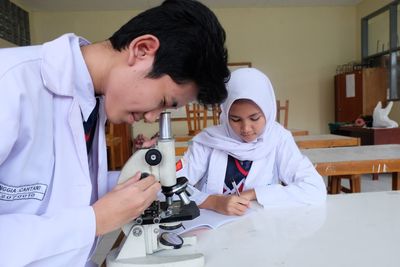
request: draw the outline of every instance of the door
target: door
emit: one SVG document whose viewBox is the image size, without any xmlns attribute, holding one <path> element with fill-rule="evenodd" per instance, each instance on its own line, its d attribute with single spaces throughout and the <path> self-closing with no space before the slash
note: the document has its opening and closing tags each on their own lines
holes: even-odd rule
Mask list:
<svg viewBox="0 0 400 267">
<path fill-rule="evenodd" d="M 335 77 L 335 122 L 352 122 L 356 119 L 361 115 L 363 115 L 363 103 L 362 80 L 362 71 L 356 71 L 351 73 L 337 74 Z"/>
</svg>

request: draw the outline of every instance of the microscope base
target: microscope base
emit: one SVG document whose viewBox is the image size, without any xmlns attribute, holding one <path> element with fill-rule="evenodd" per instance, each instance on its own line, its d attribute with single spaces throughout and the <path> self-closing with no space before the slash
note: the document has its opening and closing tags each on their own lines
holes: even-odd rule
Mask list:
<svg viewBox="0 0 400 267">
<path fill-rule="evenodd" d="M 114 249 L 108 254 L 106 267 L 148 267 L 152 266 L 167 267 L 204 267 L 204 255 L 199 253 L 195 254 L 181 255 L 156 255 L 159 253 L 150 254 L 143 257 L 129 258 L 131 259 L 116 260 L 118 249 Z"/>
</svg>

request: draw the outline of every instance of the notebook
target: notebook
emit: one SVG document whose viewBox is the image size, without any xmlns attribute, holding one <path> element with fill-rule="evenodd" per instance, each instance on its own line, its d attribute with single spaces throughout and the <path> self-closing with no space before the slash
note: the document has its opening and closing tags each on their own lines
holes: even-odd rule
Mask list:
<svg viewBox="0 0 400 267">
<path fill-rule="evenodd" d="M 182 234 L 190 231 L 195 229 L 206 228 L 211 229 L 215 229 L 223 225 L 237 220 L 247 215 L 253 211 L 253 209 L 247 209 L 246 213 L 242 216 L 234 216 L 224 215 L 210 210 L 204 209 L 200 209 L 200 216 L 192 220 L 182 222 L 183 226 L 175 231 L 178 234 Z"/>
</svg>

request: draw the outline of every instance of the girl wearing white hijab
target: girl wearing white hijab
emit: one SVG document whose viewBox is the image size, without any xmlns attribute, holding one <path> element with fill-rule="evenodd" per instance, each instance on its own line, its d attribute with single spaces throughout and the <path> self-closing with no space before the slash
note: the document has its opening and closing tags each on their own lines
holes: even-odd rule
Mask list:
<svg viewBox="0 0 400 267">
<path fill-rule="evenodd" d="M 195 186 L 192 198 L 201 208 L 209 209 L 228 215 L 243 215 L 249 206 L 251 200 L 256 200 L 263 206 L 278 206 L 298 204 L 316 204 L 324 202 L 326 198 L 326 188 L 322 178 L 316 171 L 309 159 L 301 154 L 290 132 L 283 128 L 276 120 L 276 101 L 272 85 L 267 77 L 261 72 L 254 68 L 243 68 L 232 72 L 231 79 L 227 85 L 228 97 L 221 106 L 220 125 L 207 128 L 193 138 L 192 143 L 185 155 L 177 164 L 178 176 L 184 176 L 188 178 L 190 184 Z"/>
</svg>

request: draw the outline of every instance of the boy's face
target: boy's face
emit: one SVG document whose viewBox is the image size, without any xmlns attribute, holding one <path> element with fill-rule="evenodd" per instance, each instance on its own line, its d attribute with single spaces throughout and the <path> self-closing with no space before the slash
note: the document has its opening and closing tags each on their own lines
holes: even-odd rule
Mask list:
<svg viewBox="0 0 400 267">
<path fill-rule="evenodd" d="M 262 132 L 266 124 L 266 120 L 264 115 L 262 111 L 253 101 L 249 100 L 236 100 L 232 105 L 229 111 L 229 123 L 231 127 L 238 136 L 245 142 L 251 142 L 255 140 Z"/>
<path fill-rule="evenodd" d="M 105 108 L 108 119 L 114 123 L 127 123 L 132 124 L 136 121 L 143 119 L 147 122 L 154 122 L 159 116 L 162 111 L 167 108 L 178 108 L 191 101 L 195 100 L 198 92 L 197 86 L 192 82 L 184 84 L 177 84 L 167 75 L 155 79 L 146 77 L 149 72 L 151 64 L 149 68 L 130 70 L 123 69 L 119 70 L 113 70 L 108 79 L 105 92 Z"/>
</svg>

